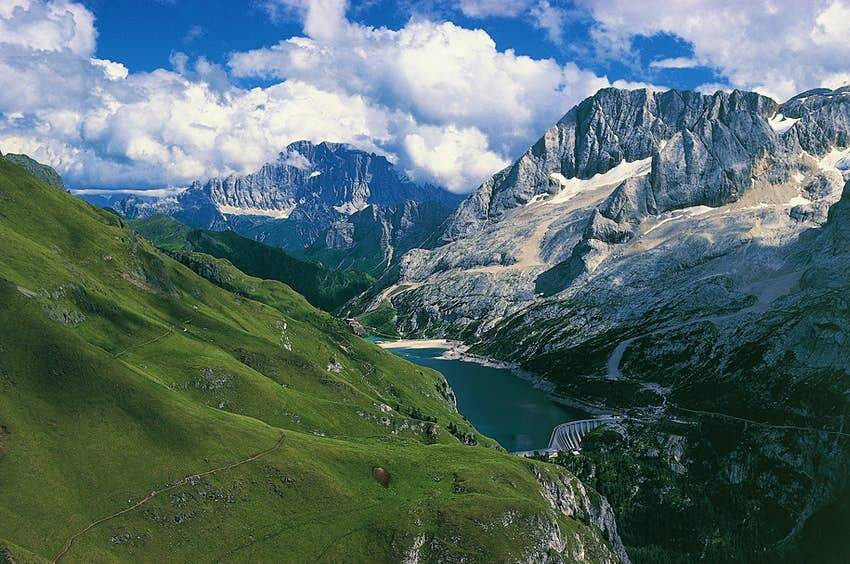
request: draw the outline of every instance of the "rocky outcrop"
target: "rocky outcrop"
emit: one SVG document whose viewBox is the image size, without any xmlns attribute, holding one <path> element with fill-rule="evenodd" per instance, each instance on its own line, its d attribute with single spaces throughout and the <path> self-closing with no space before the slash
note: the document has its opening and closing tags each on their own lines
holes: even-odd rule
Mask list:
<svg viewBox="0 0 850 564">
<path fill-rule="evenodd" d="M 540 484 L 541 493 L 556 513 L 567 517 L 576 518 L 593 526 L 599 531 L 610 546 L 612 554 L 595 561 L 602 562 L 606 561 L 627 563 L 630 561 L 618 532 L 614 514 L 608 501 L 597 493 L 589 491 L 582 482 L 562 471 L 556 472 L 543 471 L 540 467 L 533 467 L 532 471 Z M 571 543 L 571 539 L 561 539 L 559 543 L 553 539 L 549 547 L 561 553 L 568 552 L 577 561 L 588 561 L 587 554 L 582 554 L 576 550 L 581 543 Z"/>
<path fill-rule="evenodd" d="M 833 91 L 828 89 L 816 89 L 799 94 L 782 105 L 777 113 L 788 119 L 795 120 L 784 137 L 786 145 L 790 148 L 799 148 L 813 155 L 823 156 L 835 148 L 850 146 L 850 85 Z M 846 168 L 850 170 L 850 159 Z"/>
<path fill-rule="evenodd" d="M 475 520 L 475 524 L 483 533 L 493 538 L 510 539 L 511 555 L 503 561 L 532 564 L 545 563 L 591 562 L 603 564 L 630 563 L 621 541 L 610 505 L 602 496 L 586 487 L 572 475 L 557 467 L 528 461 L 529 470 L 539 482 L 539 495 L 549 504 L 546 509 L 529 512 L 520 507 L 509 509 L 496 518 Z M 450 530 L 447 534 L 426 525 L 429 515 L 416 518 L 413 534 L 394 540 L 394 560 L 402 562 L 465 562 L 468 556 L 457 551 L 458 539 Z M 486 561 L 490 542 L 476 555 L 479 560 Z"/>
<path fill-rule="evenodd" d="M 47 184 L 63 190 L 65 189 L 64 183 L 60 175 L 51 167 L 38 162 L 26 155 L 9 153 L 4 155 L 0 151 L 0 158 L 17 165 L 23 168 L 32 175 Z"/>
</svg>

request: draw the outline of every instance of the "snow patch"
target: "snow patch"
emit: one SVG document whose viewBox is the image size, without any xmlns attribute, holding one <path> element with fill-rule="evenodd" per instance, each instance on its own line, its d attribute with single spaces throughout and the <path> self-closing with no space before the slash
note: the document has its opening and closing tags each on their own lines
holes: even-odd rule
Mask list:
<svg viewBox="0 0 850 564">
<path fill-rule="evenodd" d="M 291 213 L 298 207 L 294 204 L 284 209 L 266 209 L 250 207 L 240 207 L 221 204 L 217 204 L 217 208 L 222 214 L 229 215 L 256 216 L 260 216 L 269 217 L 275 219 L 285 219 L 289 217 Z"/>
<path fill-rule="evenodd" d="M 364 209 L 369 206 L 367 203 L 355 204 L 354 202 L 348 201 L 342 204 L 332 207 L 338 212 L 347 215 L 351 215 Z"/>
<path fill-rule="evenodd" d="M 625 180 L 646 175 L 650 172 L 652 159 L 648 158 L 630 162 L 623 162 L 606 172 L 595 175 L 589 179 L 571 178 L 567 179 L 560 173 L 551 173 L 548 178 L 559 185 L 559 192 L 545 203 L 550 204 L 558 204 L 566 202 L 580 192 L 612 185 L 619 184 Z"/>
<path fill-rule="evenodd" d="M 780 113 L 771 118 L 768 122 L 771 128 L 779 135 L 785 133 L 799 121 L 799 118 L 793 118 L 787 117 Z"/>
<path fill-rule="evenodd" d="M 821 169 L 830 170 L 838 170 L 842 172 L 850 171 L 850 149 L 833 149 L 819 160 L 818 163 Z"/>
<path fill-rule="evenodd" d="M 786 207 L 794 207 L 800 205 L 807 205 L 813 202 L 805 197 L 799 196 L 794 197 L 785 204 Z"/>
<path fill-rule="evenodd" d="M 708 206 L 702 205 L 698 205 L 667 212 L 658 216 L 660 220 L 643 234 L 648 235 L 654 230 L 671 221 L 688 218 L 698 217 L 710 212 L 719 209 Z"/>
<path fill-rule="evenodd" d="M 700 216 L 717 209 L 709 206 L 701 205 L 697 205 L 678 210 L 683 213 L 692 217 Z"/>
<path fill-rule="evenodd" d="M 321 175 L 322 174 L 321 171 L 313 171 L 308 175 L 308 179 L 317 177 Z"/>
</svg>

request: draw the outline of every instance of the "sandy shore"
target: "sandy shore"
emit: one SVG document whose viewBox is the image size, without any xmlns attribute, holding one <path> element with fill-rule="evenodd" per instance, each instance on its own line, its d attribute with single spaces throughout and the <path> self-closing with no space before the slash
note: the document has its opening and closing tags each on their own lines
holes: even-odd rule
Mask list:
<svg viewBox="0 0 850 564">
<path fill-rule="evenodd" d="M 443 339 L 410 339 L 408 340 L 382 341 L 375 343 L 382 348 L 388 349 L 399 348 L 421 349 L 434 348 L 453 349 L 458 343 Z"/>
</svg>

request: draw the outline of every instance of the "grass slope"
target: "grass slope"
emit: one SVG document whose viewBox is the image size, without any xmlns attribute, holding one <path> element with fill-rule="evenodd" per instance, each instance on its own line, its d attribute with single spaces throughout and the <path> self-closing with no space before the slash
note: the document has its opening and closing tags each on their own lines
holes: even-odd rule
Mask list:
<svg viewBox="0 0 850 564">
<path fill-rule="evenodd" d="M 598 529 L 550 508 L 532 471 L 573 480 L 560 470 L 505 455 L 479 435 L 480 447 L 463 446 L 444 429 L 450 422 L 474 432 L 440 393 L 446 383 L 438 373 L 412 365 L 352 335 L 342 322 L 314 308 L 283 283 L 249 277 L 224 260 L 190 252 L 181 257 L 191 268 L 165 255 L 113 216 L 46 185 L 15 165 L 0 161 L 0 488 L 0 558 L 32 563 L 56 557 L 69 538 L 96 520 L 132 507 L 151 492 L 170 488 L 131 511 L 104 522 L 78 537 L 63 559 L 72 562 L 165 561 L 197 562 L 400 561 L 417 545 L 425 560 L 501 561 L 519 559 L 540 545 L 540 525 L 552 521 L 590 559 L 611 555 Z M 282 438 L 281 444 L 256 461 L 204 475 L 273 447 Z M 391 473 L 388 487 L 381 487 L 371 474 L 376 466 Z M 437 425 L 404 415 L 412 407 L 437 420 Z"/>
<path fill-rule="evenodd" d="M 381 337 L 396 338 L 400 336 L 396 328 L 397 312 L 389 301 L 382 301 L 376 308 L 354 318 L 362 325 L 367 328 L 374 334 Z"/>
<path fill-rule="evenodd" d="M 335 310 L 352 298 L 370 287 L 374 281 L 372 277 L 359 271 L 327 269 L 318 264 L 297 259 L 278 248 L 268 246 L 241 236 L 232 231 L 218 232 L 191 229 L 173 218 L 165 216 L 155 216 L 151 218 L 131 221 L 132 227 L 159 247 L 169 251 L 192 251 L 207 254 L 228 260 L 242 271 L 259 278 L 277 280 L 285 283 L 304 296 L 314 306 L 330 311 Z"/>
</svg>

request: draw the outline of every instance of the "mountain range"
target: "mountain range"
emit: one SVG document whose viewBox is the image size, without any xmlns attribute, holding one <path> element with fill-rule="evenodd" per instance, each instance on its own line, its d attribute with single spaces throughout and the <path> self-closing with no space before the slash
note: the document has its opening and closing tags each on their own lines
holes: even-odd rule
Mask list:
<svg viewBox="0 0 850 564">
<path fill-rule="evenodd" d="M 850 166 L 850 88 L 807 91 L 782 104 L 756 94 L 604 89 L 573 108 L 509 167 L 491 177 L 468 197 L 435 235 L 433 247 L 410 250 L 370 294 L 367 309 L 392 310 L 401 335 L 452 337 L 466 342 L 470 353 L 509 362 L 541 378 L 540 384 L 567 401 L 574 398 L 612 409 L 628 409 L 657 424 L 633 423 L 628 434 L 585 454 L 587 465 L 564 462 L 610 497 L 623 525 L 626 545 L 646 543 L 645 550 L 664 550 L 665 559 L 758 560 L 761 550 L 792 546 L 803 537 L 825 546 L 846 533 L 846 515 L 831 530 L 831 542 L 813 532 L 812 522 L 836 522 L 836 499 L 846 499 L 850 449 L 843 428 L 850 390 L 850 357 L 842 343 L 850 337 L 845 295 L 850 269 L 845 232 Z M 661 540 L 649 528 L 648 506 L 658 515 L 717 514 L 716 522 L 695 516 L 690 531 Z M 655 484 L 644 475 L 606 474 L 613 452 L 627 453 L 633 461 L 660 456 L 670 462 L 654 469 Z M 672 489 L 692 502 L 660 502 Z M 637 489 L 627 495 L 616 494 L 631 480 Z M 705 495 L 705 506 L 693 503 L 693 495 Z"/>
<path fill-rule="evenodd" d="M 398 171 L 386 157 L 355 149 L 346 145 L 326 142 L 315 144 L 305 141 L 291 143 L 274 161 L 266 164 L 254 173 L 242 176 L 236 175 L 196 182 L 177 195 L 154 199 L 133 195 L 109 204 L 123 216 L 134 220 L 159 214 L 173 216 L 190 227 L 217 231 L 230 230 L 264 243 L 282 248 L 292 254 L 317 260 L 330 267 L 354 268 L 372 274 L 381 274 L 397 256 L 422 244 L 427 236 L 445 220 L 462 198 L 434 185 L 414 182 Z"/>
<path fill-rule="evenodd" d="M 465 353 L 509 364 L 563 401 L 630 413 L 622 432 L 592 436 L 580 455 L 556 460 L 610 498 L 631 554 L 641 561 L 761 561 L 772 558 L 841 562 L 849 520 L 841 505 L 850 497 L 846 468 L 850 455 L 844 423 L 850 391 L 850 358 L 843 345 L 850 337 L 846 298 L 850 268 L 847 233 L 850 169 L 850 88 L 809 90 L 781 104 L 758 93 L 602 89 L 573 108 L 512 164 L 492 176 L 462 201 L 434 187 L 414 185 L 391 169 L 387 160 L 340 145 L 295 143 L 255 175 L 198 182 L 177 197 L 146 204 L 129 198 L 114 207 L 129 218 L 164 212 L 198 228 L 228 229 L 330 267 L 365 271 L 379 279 L 369 291 L 349 302 L 344 311 L 383 334 L 457 339 Z M 313 182 L 322 189 L 308 196 Z"/>
</svg>

